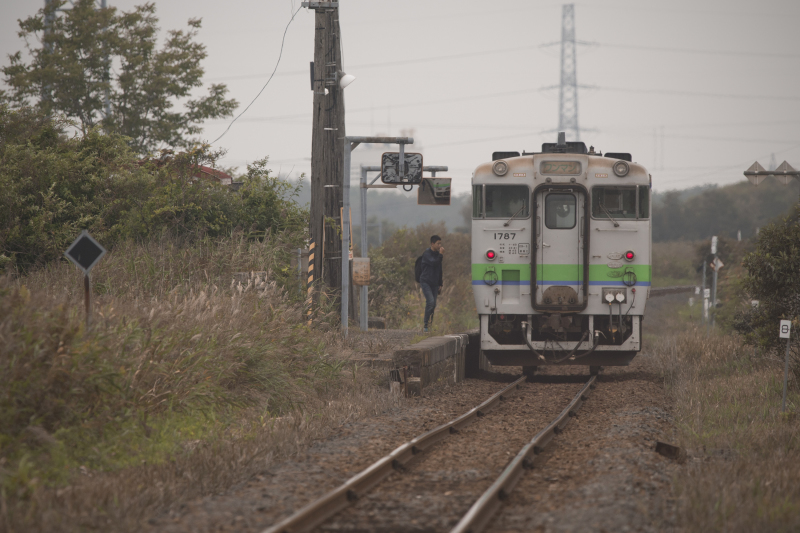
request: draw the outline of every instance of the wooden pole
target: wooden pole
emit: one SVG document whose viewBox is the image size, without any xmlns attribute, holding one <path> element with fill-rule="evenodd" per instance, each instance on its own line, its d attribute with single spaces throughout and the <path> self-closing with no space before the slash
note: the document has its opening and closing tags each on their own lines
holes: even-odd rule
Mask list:
<svg viewBox="0 0 800 533">
<path fill-rule="evenodd" d="M 84 288 L 85 296 L 84 294 L 86 328 L 88 329 L 90 325 L 91 321 L 91 294 L 90 277 L 89 273 L 84 273 Z"/>
<path fill-rule="evenodd" d="M 341 236 L 337 230 L 341 225 L 340 210 L 342 206 L 343 164 L 343 139 L 346 135 L 343 90 L 339 87 L 336 72 L 342 70 L 340 47 L 339 10 L 335 9 L 327 12 L 320 10 L 315 15 L 314 82 L 312 140 L 310 227 L 312 237 L 323 252 L 316 255 L 314 269 L 322 283 L 332 289 L 341 289 Z"/>
</svg>

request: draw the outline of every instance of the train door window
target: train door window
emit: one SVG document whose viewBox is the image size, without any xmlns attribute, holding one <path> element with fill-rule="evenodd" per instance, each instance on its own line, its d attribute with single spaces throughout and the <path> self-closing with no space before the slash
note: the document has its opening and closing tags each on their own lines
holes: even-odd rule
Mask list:
<svg viewBox="0 0 800 533">
<path fill-rule="evenodd" d="M 473 218 L 483 218 L 483 185 L 473 185 Z"/>
<path fill-rule="evenodd" d="M 570 229 L 575 227 L 576 221 L 576 199 L 574 195 L 569 193 L 548 193 L 545 199 L 545 226 L 549 229 Z"/>
<path fill-rule="evenodd" d="M 527 218 L 529 215 L 529 190 L 527 186 L 523 185 L 485 185 L 485 214 L 486 218 L 502 218 L 506 219 L 517 218 Z"/>
</svg>

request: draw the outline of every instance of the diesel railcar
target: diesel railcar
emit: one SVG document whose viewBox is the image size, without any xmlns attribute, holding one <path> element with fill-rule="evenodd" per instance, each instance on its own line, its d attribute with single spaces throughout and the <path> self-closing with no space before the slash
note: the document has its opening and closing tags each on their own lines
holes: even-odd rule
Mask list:
<svg viewBox="0 0 800 533">
<path fill-rule="evenodd" d="M 481 353 L 494 366 L 522 366 L 525 373 L 533 373 L 538 366 L 555 364 L 588 365 L 595 371 L 602 365 L 627 365 L 642 348 L 641 328 L 651 283 L 651 175 L 627 153 L 600 153 L 580 142 L 566 142 L 561 132 L 556 143 L 543 143 L 541 152 L 495 152 L 491 161 L 478 166 L 473 175 L 472 280 L 475 302 L 479 314 Z"/>
</svg>

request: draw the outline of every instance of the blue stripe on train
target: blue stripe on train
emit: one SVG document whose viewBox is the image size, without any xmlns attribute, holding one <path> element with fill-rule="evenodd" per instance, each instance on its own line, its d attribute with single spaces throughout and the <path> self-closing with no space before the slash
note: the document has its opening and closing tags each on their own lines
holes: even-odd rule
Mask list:
<svg viewBox="0 0 800 533">
<path fill-rule="evenodd" d="M 530 281 L 507 281 L 499 280 L 493 285 L 517 285 L 517 286 L 521 285 L 526 286 L 530 285 Z M 482 280 L 473 280 L 472 283 L 474 285 L 480 285 L 487 284 Z"/>
<path fill-rule="evenodd" d="M 567 286 L 582 285 L 582 282 L 576 281 L 543 281 L 539 280 L 536 285 L 546 285 Z M 623 286 L 625 285 L 623 281 L 612 281 L 590 281 L 589 286 Z M 644 281 L 637 281 L 634 286 L 650 286 L 652 282 Z"/>
<path fill-rule="evenodd" d="M 583 283 L 575 281 L 571 282 L 567 281 L 537 281 L 537 285 L 549 285 L 564 286 L 581 285 Z M 624 282 L 620 281 L 590 281 L 589 286 L 625 286 Z M 505 281 L 499 280 L 493 285 L 518 285 L 526 286 L 531 284 L 529 281 Z M 637 281 L 634 286 L 651 286 L 651 282 L 641 281 Z M 472 285 L 482 285 L 487 284 L 482 280 L 473 280 Z"/>
</svg>

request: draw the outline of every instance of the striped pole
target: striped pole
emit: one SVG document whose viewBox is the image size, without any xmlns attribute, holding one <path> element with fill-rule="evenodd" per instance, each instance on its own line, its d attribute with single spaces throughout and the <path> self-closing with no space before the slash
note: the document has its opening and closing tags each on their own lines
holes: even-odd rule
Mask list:
<svg viewBox="0 0 800 533">
<path fill-rule="evenodd" d="M 314 277 L 315 247 L 315 243 L 313 239 L 311 239 L 309 246 L 308 267 L 307 276 L 307 296 L 305 304 L 306 308 L 307 325 L 310 326 L 312 321 L 313 288 Z"/>
</svg>

